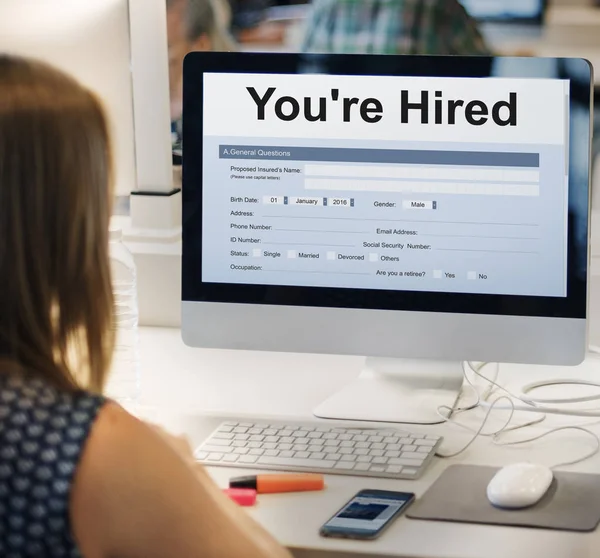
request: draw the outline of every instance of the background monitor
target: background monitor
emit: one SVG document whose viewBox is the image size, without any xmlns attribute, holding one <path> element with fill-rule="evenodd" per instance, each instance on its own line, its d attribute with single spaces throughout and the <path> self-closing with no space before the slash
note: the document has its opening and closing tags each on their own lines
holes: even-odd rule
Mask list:
<svg viewBox="0 0 600 558">
<path fill-rule="evenodd" d="M 586 352 L 591 68 L 584 60 L 466 57 L 191 53 L 184 63 L 183 274 L 182 335 L 189 346 L 361 355 L 368 356 L 367 371 L 356 382 L 315 410 L 320 417 L 438 423 L 437 406 L 454 403 L 462 381 L 461 360 L 573 365 L 582 361 Z"/>
<path fill-rule="evenodd" d="M 471 16 L 475 19 L 482 22 L 513 22 L 539 24 L 543 22 L 546 10 L 548 6 L 548 0 L 459 0 Z"/>
</svg>

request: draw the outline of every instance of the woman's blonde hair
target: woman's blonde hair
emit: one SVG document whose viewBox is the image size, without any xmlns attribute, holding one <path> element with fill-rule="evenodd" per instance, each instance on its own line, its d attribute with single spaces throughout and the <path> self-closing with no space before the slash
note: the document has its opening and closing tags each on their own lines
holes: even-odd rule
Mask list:
<svg viewBox="0 0 600 558">
<path fill-rule="evenodd" d="M 108 252 L 108 234 L 112 195 L 111 154 L 107 124 L 101 105 L 92 93 L 64 74 L 44 64 L 15 57 L 0 55 L 0 357 L 4 368 L 16 368 L 41 375 L 61 389 L 74 390 L 81 388 L 102 391 L 113 348 L 113 300 Z"/>
</svg>

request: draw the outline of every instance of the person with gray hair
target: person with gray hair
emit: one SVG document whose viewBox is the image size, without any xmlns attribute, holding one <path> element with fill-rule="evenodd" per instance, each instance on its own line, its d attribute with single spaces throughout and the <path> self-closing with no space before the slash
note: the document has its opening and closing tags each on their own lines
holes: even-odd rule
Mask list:
<svg viewBox="0 0 600 558">
<path fill-rule="evenodd" d="M 186 54 L 192 51 L 232 51 L 237 50 L 237 45 L 228 31 L 229 23 L 231 16 L 227 0 L 166 0 L 167 12 L 167 26 L 169 61 L 169 72 L 173 145 L 174 152 L 180 152 L 182 98 L 183 60 Z"/>
</svg>

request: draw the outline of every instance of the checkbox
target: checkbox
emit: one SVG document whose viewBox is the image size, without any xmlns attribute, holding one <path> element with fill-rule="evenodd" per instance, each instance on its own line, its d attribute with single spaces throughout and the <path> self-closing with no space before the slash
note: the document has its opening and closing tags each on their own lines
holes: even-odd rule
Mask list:
<svg viewBox="0 0 600 558">
<path fill-rule="evenodd" d="M 372 262 L 377 262 L 379 258 L 378 254 L 376 253 L 370 253 L 369 256 L 369 261 Z"/>
<path fill-rule="evenodd" d="M 262 253 L 260 249 L 253 249 L 252 253 L 253 257 L 261 257 Z"/>
<path fill-rule="evenodd" d="M 292 259 L 296 258 L 296 251 L 294 250 L 288 250 L 287 253 L 287 258 Z"/>
<path fill-rule="evenodd" d="M 434 270 L 433 273 L 433 278 L 436 279 L 441 279 L 442 277 L 442 270 Z"/>
<path fill-rule="evenodd" d="M 476 280 L 477 278 L 477 273 L 474 271 L 469 271 L 467 274 L 467 279 L 470 280 Z"/>
<path fill-rule="evenodd" d="M 335 260 L 336 258 L 336 253 L 332 251 L 328 251 L 326 255 L 327 260 Z"/>
</svg>

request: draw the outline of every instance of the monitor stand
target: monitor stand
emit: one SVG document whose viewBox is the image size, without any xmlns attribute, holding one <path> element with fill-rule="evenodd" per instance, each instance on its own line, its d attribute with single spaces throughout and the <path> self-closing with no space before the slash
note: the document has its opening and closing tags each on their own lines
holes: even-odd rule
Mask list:
<svg viewBox="0 0 600 558">
<path fill-rule="evenodd" d="M 412 424 L 439 424 L 445 421 L 437 411 L 442 406 L 453 408 L 459 396 L 463 382 L 463 372 L 462 363 L 458 362 L 434 361 L 368 357 L 363 370 L 357 379 L 319 405 L 313 412 L 316 417 L 330 419 L 386 422 Z"/>
</svg>

